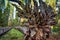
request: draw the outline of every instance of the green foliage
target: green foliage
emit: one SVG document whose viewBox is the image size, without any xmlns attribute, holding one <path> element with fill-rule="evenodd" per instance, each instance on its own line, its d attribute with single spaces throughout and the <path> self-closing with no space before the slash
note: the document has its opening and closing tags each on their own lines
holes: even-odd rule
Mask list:
<svg viewBox="0 0 60 40">
<path fill-rule="evenodd" d="M 6 8 L 5 7 L 5 2 L 7 1 L 3 0 L 0 0 L 0 9 Z"/>
<path fill-rule="evenodd" d="M 8 24 L 8 19 L 10 11 L 10 6 L 8 2 L 8 0 L 0 0 L 0 26 L 7 26 Z M 8 4 L 7 5 L 7 3 L 8 3 Z"/>
<path fill-rule="evenodd" d="M 60 34 L 60 9 L 59 7 L 59 12 L 58 13 L 55 17 L 55 20 L 57 24 L 53 26 L 53 30 L 52 28 L 53 32 L 53 33 Z"/>
<path fill-rule="evenodd" d="M 46 4 L 50 5 L 54 10 L 55 12 L 56 6 L 56 0 L 46 0 Z"/>
<path fill-rule="evenodd" d="M 22 35 L 23 34 L 19 31 L 15 29 L 11 29 L 7 34 L 11 37 L 21 37 Z M 14 35 L 13 36 L 13 34 L 14 34 Z"/>
<path fill-rule="evenodd" d="M 19 23 L 18 19 L 13 19 L 12 24 L 14 26 L 18 26 L 19 24 Z"/>
<path fill-rule="evenodd" d="M 4 13 L 3 14 L 1 9 L 0 13 L 1 15 L 0 18 L 1 16 L 0 20 L 1 18 L 0 22 L 0 26 L 7 26 L 8 24 L 8 19 L 10 10 L 9 7 L 9 3 L 8 6 L 4 9 Z"/>
<path fill-rule="evenodd" d="M 11 29 L 10 31 L 5 34 L 6 35 L 1 36 L 0 40 L 11 40 L 15 39 L 18 40 L 22 40 L 23 38 L 23 34 L 19 31 L 15 29 Z"/>
</svg>

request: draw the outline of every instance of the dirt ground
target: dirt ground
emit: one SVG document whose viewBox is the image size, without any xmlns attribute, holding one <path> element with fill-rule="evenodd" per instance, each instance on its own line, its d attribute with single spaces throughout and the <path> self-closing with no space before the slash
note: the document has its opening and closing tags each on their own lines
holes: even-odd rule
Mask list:
<svg viewBox="0 0 60 40">
<path fill-rule="evenodd" d="M 60 34 L 58 35 L 50 35 L 50 38 L 46 39 L 49 40 L 60 40 Z"/>
</svg>

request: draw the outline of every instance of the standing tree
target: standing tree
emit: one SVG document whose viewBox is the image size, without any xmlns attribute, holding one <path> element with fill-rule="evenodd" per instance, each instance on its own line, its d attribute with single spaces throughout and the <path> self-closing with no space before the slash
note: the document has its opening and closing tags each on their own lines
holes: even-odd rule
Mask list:
<svg viewBox="0 0 60 40">
<path fill-rule="evenodd" d="M 21 2 L 23 1 L 15 0 L 10 0 L 10 1 L 18 3 L 19 4 L 16 4 L 12 3 L 12 6 L 13 4 L 16 8 L 18 12 L 18 17 L 22 17 L 27 19 L 29 20 L 22 25 L 25 26 L 29 29 L 25 32 L 25 40 L 46 40 L 46 38 L 49 38 L 51 31 L 51 27 L 50 26 L 55 24 L 54 17 L 55 17 L 54 10 L 51 6 L 46 4 L 46 3 L 41 0 L 38 1 L 40 2 L 38 2 L 35 0 L 24 0 L 26 1 L 25 5 L 24 3 Z M 18 7 L 19 5 L 20 7 L 20 8 Z M 32 4 L 33 2 L 33 6 Z M 22 7 L 23 8 L 21 8 L 21 7 Z"/>
</svg>

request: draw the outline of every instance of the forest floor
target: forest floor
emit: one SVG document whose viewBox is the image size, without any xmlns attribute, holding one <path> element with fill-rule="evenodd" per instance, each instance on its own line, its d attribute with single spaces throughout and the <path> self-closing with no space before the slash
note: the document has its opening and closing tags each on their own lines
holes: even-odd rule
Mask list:
<svg viewBox="0 0 60 40">
<path fill-rule="evenodd" d="M 51 35 L 50 38 L 46 39 L 49 40 L 60 40 L 60 34 L 58 35 Z"/>
<path fill-rule="evenodd" d="M 47 40 L 60 40 L 60 35 L 51 35 L 50 38 L 46 39 Z M 7 38 L 7 39 L 2 39 L 4 40 L 8 40 L 8 39 L 11 40 L 23 40 L 23 38 L 23 37 L 18 38 L 20 39 L 11 39 Z M 22 38 L 22 39 L 21 39 L 21 38 Z"/>
</svg>

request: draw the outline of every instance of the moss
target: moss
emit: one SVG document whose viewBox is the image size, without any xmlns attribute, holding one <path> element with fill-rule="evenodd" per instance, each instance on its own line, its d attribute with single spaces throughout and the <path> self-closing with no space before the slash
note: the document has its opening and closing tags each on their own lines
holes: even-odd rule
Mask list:
<svg viewBox="0 0 60 40">
<path fill-rule="evenodd" d="M 11 29 L 10 31 L 5 34 L 6 35 L 1 36 L 0 40 L 22 40 L 23 38 L 23 34 L 19 31 L 15 29 Z"/>
</svg>

